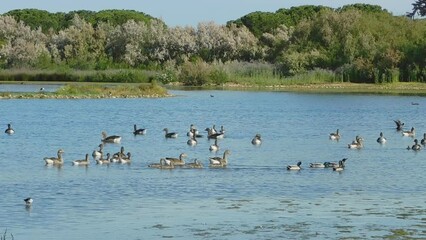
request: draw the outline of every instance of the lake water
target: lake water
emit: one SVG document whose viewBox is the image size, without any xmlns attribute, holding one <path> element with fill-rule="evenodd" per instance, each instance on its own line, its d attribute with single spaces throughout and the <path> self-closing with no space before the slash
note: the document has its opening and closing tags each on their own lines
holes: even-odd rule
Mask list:
<svg viewBox="0 0 426 240">
<path fill-rule="evenodd" d="M 348 95 L 330 94 L 305 94 L 277 92 L 205 91 L 171 91 L 176 97 L 158 99 L 36 100 L 0 100 L 2 131 L 0 135 L 0 231 L 7 230 L 8 240 L 11 232 L 16 240 L 37 239 L 292 239 L 380 238 L 405 235 L 415 238 L 426 238 L 426 177 L 425 150 L 415 152 L 405 148 L 413 143 L 413 138 L 407 137 L 396 131 L 393 120 L 400 119 L 405 122 L 405 129 L 416 127 L 418 140 L 422 138 L 426 128 L 424 119 L 426 103 L 424 97 L 410 96 Z M 93 160 L 88 168 L 72 166 L 72 160 L 80 159 L 98 147 L 103 129 L 109 134 L 122 136 L 121 144 L 106 144 L 104 152 L 117 153 L 122 146 L 133 154 L 132 165 L 113 164 L 109 166 L 96 165 Z M 218 129 L 223 125 L 226 130 L 225 138 L 219 140 L 220 150 L 216 155 L 208 150 L 213 141 L 202 137 L 194 147 L 187 146 L 189 124 L 195 124 L 203 135 L 204 129 L 215 124 Z M 158 162 L 161 157 L 175 157 L 184 152 L 188 154 L 187 162 L 197 158 L 206 168 L 163 170 L 147 168 L 148 163 Z M 309 162 L 337 161 L 343 158 L 348 158 L 344 172 L 334 172 L 330 169 L 309 169 Z M 226 149 L 231 150 L 228 167 L 224 169 L 212 169 L 208 167 L 208 157 L 221 156 Z M 45 167 L 43 157 L 55 155 L 59 148 L 65 150 L 63 168 Z M 358 134 L 365 139 L 363 150 L 348 149 L 348 145 Z M 148 129 L 145 136 L 132 136 L 133 124 Z M 164 127 L 179 133 L 178 139 L 164 139 Z M 302 171 L 287 171 L 286 166 L 302 160 Z M 264 138 L 261 146 L 253 146 L 250 141 L 257 132 Z M 340 129 L 341 141 L 329 141 L 328 134 Z M 389 140 L 384 146 L 375 142 L 381 131 Z M 16 132 L 10 136 L 3 132 L 10 121 Z M 32 207 L 26 208 L 23 199 L 30 196 L 34 199 Z"/>
</svg>

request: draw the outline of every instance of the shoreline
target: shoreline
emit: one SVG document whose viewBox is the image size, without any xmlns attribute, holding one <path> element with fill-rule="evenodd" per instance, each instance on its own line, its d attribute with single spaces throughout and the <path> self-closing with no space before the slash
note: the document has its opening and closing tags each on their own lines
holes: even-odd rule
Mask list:
<svg viewBox="0 0 426 240">
<path fill-rule="evenodd" d="M 426 84 L 422 83 L 400 83 L 376 84 L 354 83 L 335 83 L 303 84 L 273 85 L 266 86 L 237 84 L 231 83 L 220 85 L 213 85 L 200 87 L 196 86 L 184 86 L 178 83 L 162 85 L 162 87 L 166 89 L 166 93 L 159 94 L 155 93 L 142 93 L 134 94 L 134 92 L 128 92 L 117 94 L 111 94 L 111 92 L 96 93 L 84 94 L 86 93 L 71 94 L 52 92 L 0 92 L 0 99 L 87 99 L 142 98 L 154 98 L 173 97 L 167 90 L 226 90 L 257 91 L 295 92 L 296 93 L 331 94 L 370 94 L 401 95 L 426 96 Z M 0 87 L 2 84 L 35 85 L 39 84 L 46 85 L 71 85 L 86 86 L 91 85 L 104 86 L 135 86 L 140 84 L 132 83 L 113 83 L 61 82 L 20 82 L 0 81 Z"/>
</svg>

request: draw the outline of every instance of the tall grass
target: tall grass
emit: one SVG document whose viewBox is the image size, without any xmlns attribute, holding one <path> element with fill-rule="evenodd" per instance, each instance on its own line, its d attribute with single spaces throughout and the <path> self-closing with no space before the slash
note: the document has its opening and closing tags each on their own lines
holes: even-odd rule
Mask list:
<svg viewBox="0 0 426 240">
<path fill-rule="evenodd" d="M 0 240 L 4 240 L 8 239 L 7 236 L 8 238 L 7 230 L 8 229 L 6 229 L 3 234 L 3 235 L 0 236 Z M 14 238 L 13 234 L 11 232 L 10 235 L 10 239 L 12 239 L 13 240 Z"/>
</svg>

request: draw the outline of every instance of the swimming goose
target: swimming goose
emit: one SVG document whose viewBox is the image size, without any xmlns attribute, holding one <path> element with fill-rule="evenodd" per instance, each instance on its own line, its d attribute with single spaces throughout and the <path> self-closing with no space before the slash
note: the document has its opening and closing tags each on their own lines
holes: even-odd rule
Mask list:
<svg viewBox="0 0 426 240">
<path fill-rule="evenodd" d="M 85 157 L 85 159 L 77 160 L 75 160 L 71 163 L 74 165 L 85 166 L 89 165 L 90 161 L 89 160 L 89 154 L 86 154 Z"/>
<path fill-rule="evenodd" d="M 187 140 L 187 145 L 192 146 L 198 145 L 196 144 L 198 143 L 195 137 L 195 135 L 192 135 L 188 141 Z"/>
<path fill-rule="evenodd" d="M 344 163 L 344 161 L 340 160 L 338 166 L 333 167 L 333 171 L 343 171 L 345 166 Z"/>
<path fill-rule="evenodd" d="M 203 164 L 196 159 L 194 159 L 194 162 L 185 164 L 185 167 L 188 168 L 199 168 L 197 169 L 203 168 Z"/>
<path fill-rule="evenodd" d="M 124 164 L 130 164 L 131 162 L 131 154 L 129 151 L 125 157 L 121 156 L 119 156 L 119 163 Z"/>
<path fill-rule="evenodd" d="M 102 133 L 102 137 L 103 137 L 101 141 L 107 143 L 120 143 L 121 139 L 121 136 L 114 135 L 108 136 L 107 135 L 107 134 L 104 130 Z"/>
<path fill-rule="evenodd" d="M 98 145 L 99 149 L 100 150 L 94 150 L 92 154 L 92 156 L 94 159 L 98 159 L 102 158 L 103 154 L 103 145 L 102 143 Z"/>
<path fill-rule="evenodd" d="M 220 133 L 224 135 L 225 134 L 225 130 L 223 125 L 222 125 L 219 133 Z"/>
<path fill-rule="evenodd" d="M 135 123 L 134 125 L 134 129 L 133 134 L 136 135 L 145 135 L 147 131 L 147 129 L 137 129 L 137 125 Z"/>
<path fill-rule="evenodd" d="M 11 126 L 11 124 L 6 125 L 8 126 L 6 130 L 5 129 L 5 133 L 10 135 L 14 134 L 15 131 L 14 130 Z"/>
<path fill-rule="evenodd" d="M 63 160 L 62 155 L 64 152 L 62 149 L 59 149 L 57 153 L 57 157 L 45 157 L 44 160 L 47 166 L 48 165 L 61 165 L 63 164 Z"/>
<path fill-rule="evenodd" d="M 422 140 L 421 138 L 421 143 L 422 145 L 426 145 L 426 133 L 424 133 L 424 136 Z"/>
<path fill-rule="evenodd" d="M 338 130 L 337 128 L 336 132 L 330 133 L 329 135 L 329 139 L 334 140 L 339 140 L 340 138 L 339 128 Z"/>
<path fill-rule="evenodd" d="M 228 162 L 227 156 L 231 154 L 230 150 L 226 150 L 223 154 L 223 157 L 210 157 L 209 159 L 210 165 L 208 166 L 213 167 L 223 167 L 227 166 Z"/>
<path fill-rule="evenodd" d="M 165 137 L 168 138 L 176 138 L 178 137 L 178 133 L 174 132 L 170 132 L 169 133 L 168 128 L 164 128 L 163 130 L 165 133 Z"/>
<path fill-rule="evenodd" d="M 28 206 L 32 205 L 33 201 L 34 200 L 30 197 L 29 197 L 25 199 L 24 200 L 25 203 L 27 207 Z"/>
<path fill-rule="evenodd" d="M 310 163 L 310 168 L 325 168 L 326 167 L 325 163 L 321 163 L 317 162 L 318 163 Z"/>
<path fill-rule="evenodd" d="M 188 137 L 194 137 L 192 136 L 198 137 L 202 137 L 202 135 L 199 135 L 199 131 L 198 131 L 193 123 L 192 125 L 191 123 L 190 128 L 187 134 Z"/>
<path fill-rule="evenodd" d="M 179 156 L 179 158 L 167 157 L 164 159 L 170 161 L 175 166 L 181 166 L 185 165 L 184 157 L 185 159 L 187 156 L 187 154 L 185 153 L 181 153 Z"/>
<path fill-rule="evenodd" d="M 209 150 L 209 151 L 214 152 L 218 151 L 219 149 L 218 141 L 216 138 L 214 144 L 210 145 Z"/>
<path fill-rule="evenodd" d="M 401 131 L 403 128 L 404 124 L 405 123 L 401 122 L 401 120 L 394 120 L 394 121 L 396 125 L 396 129 L 397 131 Z"/>
<path fill-rule="evenodd" d="M 402 133 L 403 136 L 414 137 L 415 135 L 415 128 L 413 127 L 410 129 L 412 130 L 404 131 Z"/>
<path fill-rule="evenodd" d="M 352 143 L 348 144 L 348 148 L 353 149 L 359 149 L 363 147 L 363 138 L 358 136 L 359 135 L 357 135 L 355 140 Z"/>
<path fill-rule="evenodd" d="M 254 138 L 252 139 L 251 143 L 254 145 L 260 145 L 262 143 L 261 136 L 260 134 L 256 134 Z"/>
<path fill-rule="evenodd" d="M 153 163 L 148 165 L 148 167 L 152 168 L 165 169 L 174 169 L 174 165 L 171 161 L 170 164 L 167 164 L 166 160 L 163 158 L 161 158 L 160 161 L 160 163 Z"/>
<path fill-rule="evenodd" d="M 301 166 L 302 162 L 300 161 L 295 165 L 289 165 L 287 166 L 287 170 L 300 170 L 301 168 Z"/>
<path fill-rule="evenodd" d="M 221 139 L 225 136 L 224 135 L 223 133 L 218 133 L 215 131 L 212 130 L 214 129 L 206 128 L 205 131 L 207 131 L 208 135 L 208 137 L 207 135 L 208 139 Z"/>
<path fill-rule="evenodd" d="M 106 158 L 102 158 L 102 157 L 98 159 L 96 159 L 96 164 L 101 164 L 99 165 L 106 164 L 110 164 L 110 153 L 107 153 L 106 156 Z"/>
<path fill-rule="evenodd" d="M 337 167 L 342 163 L 344 164 L 346 162 L 347 158 L 343 158 L 342 160 L 339 160 L 339 162 L 325 162 L 324 164 L 326 168 L 332 168 Z"/>
<path fill-rule="evenodd" d="M 416 139 L 414 139 L 414 145 L 412 145 L 411 149 L 417 151 L 419 151 L 421 149 L 421 145 L 419 143 L 418 145 L 418 140 Z"/>
<path fill-rule="evenodd" d="M 380 132 L 380 135 L 378 139 L 377 138 L 377 142 L 382 144 L 386 143 L 387 139 L 384 137 L 382 132 Z"/>
<path fill-rule="evenodd" d="M 120 150 L 119 152 L 114 153 L 112 157 L 115 158 L 119 159 L 117 158 L 121 157 L 126 157 L 126 152 L 125 154 L 124 146 L 122 146 L 121 145 Z"/>
</svg>

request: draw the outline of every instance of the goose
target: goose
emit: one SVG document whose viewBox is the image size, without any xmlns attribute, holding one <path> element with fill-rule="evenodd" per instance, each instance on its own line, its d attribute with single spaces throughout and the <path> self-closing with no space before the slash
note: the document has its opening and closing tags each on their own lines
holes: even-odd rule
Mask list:
<svg viewBox="0 0 426 240">
<path fill-rule="evenodd" d="M 337 167 L 341 164 L 339 163 L 343 163 L 344 164 L 346 162 L 347 158 L 343 158 L 342 160 L 339 160 L 339 162 L 325 162 L 324 164 L 326 168 L 332 168 Z"/>
<path fill-rule="evenodd" d="M 26 198 L 24 200 L 26 206 L 28 206 L 32 205 L 33 201 L 34 200 L 30 197 Z"/>
<path fill-rule="evenodd" d="M 14 130 L 11 126 L 10 122 L 7 126 L 8 126 L 6 130 L 5 129 L 5 133 L 10 135 L 14 134 L 15 131 Z"/>
<path fill-rule="evenodd" d="M 363 138 L 362 138 L 358 136 L 356 136 L 356 138 L 352 143 L 348 144 L 348 148 L 353 149 L 359 149 L 363 147 Z"/>
<path fill-rule="evenodd" d="M 110 162 L 110 153 L 108 153 L 107 152 L 106 157 L 105 159 L 101 157 L 102 158 L 96 159 L 96 164 L 101 164 L 99 165 L 105 164 L 109 164 Z"/>
<path fill-rule="evenodd" d="M 159 163 L 153 163 L 148 165 L 148 167 L 152 168 L 165 169 L 174 169 L 174 165 L 171 161 L 170 164 L 167 164 L 166 159 L 162 158 L 161 158 Z"/>
<path fill-rule="evenodd" d="M 223 125 L 222 124 L 220 131 L 221 134 L 225 134 L 225 130 Z"/>
<path fill-rule="evenodd" d="M 205 131 L 207 131 L 208 135 L 208 137 L 207 135 L 208 139 L 221 139 L 225 136 L 224 135 L 223 133 L 218 133 L 209 128 L 206 128 Z"/>
<path fill-rule="evenodd" d="M 170 161 L 175 166 L 181 166 L 185 165 L 184 157 L 185 159 L 187 156 L 187 154 L 185 153 L 181 153 L 179 156 L 179 158 L 167 157 L 164 159 Z"/>
<path fill-rule="evenodd" d="M 377 142 L 382 144 L 386 143 L 387 139 L 384 137 L 382 132 L 380 132 L 380 135 L 378 139 L 377 138 Z"/>
<path fill-rule="evenodd" d="M 219 149 L 218 141 L 216 138 L 214 144 L 210 145 L 209 150 L 209 151 L 214 152 L 218 151 Z"/>
<path fill-rule="evenodd" d="M 120 151 L 113 154 L 112 158 L 114 158 L 118 159 L 120 157 L 126 157 L 126 152 L 125 154 L 124 146 L 121 146 Z"/>
<path fill-rule="evenodd" d="M 343 171 L 345 166 L 344 163 L 344 161 L 340 160 L 338 166 L 333 167 L 333 171 Z"/>
<path fill-rule="evenodd" d="M 85 166 L 89 165 L 89 154 L 86 154 L 85 157 L 85 159 L 77 160 L 75 160 L 71 163 L 74 165 Z"/>
<path fill-rule="evenodd" d="M 394 120 L 394 121 L 396 125 L 396 129 L 397 131 L 401 131 L 403 128 L 404 124 L 405 123 L 401 122 L 401 120 Z"/>
<path fill-rule="evenodd" d="M 129 151 L 125 157 L 121 156 L 119 156 L 119 163 L 124 164 L 130 164 L 131 162 L 131 154 Z"/>
<path fill-rule="evenodd" d="M 295 165 L 289 165 L 287 166 L 287 170 L 300 170 L 301 168 L 301 166 L 302 162 L 300 161 Z"/>
<path fill-rule="evenodd" d="M 194 124 L 191 124 L 190 127 L 189 132 L 188 130 L 187 136 L 190 137 L 197 136 L 199 133 Z"/>
<path fill-rule="evenodd" d="M 227 166 L 228 162 L 227 156 L 231 154 L 230 150 L 225 150 L 227 151 L 224 151 L 222 159 L 221 157 L 209 157 L 210 167 L 223 167 Z"/>
<path fill-rule="evenodd" d="M 421 138 L 421 143 L 422 145 L 426 145 L 426 133 L 424 133 L 424 136 L 422 140 Z"/>
<path fill-rule="evenodd" d="M 416 139 L 414 139 L 414 145 L 412 145 L 411 149 L 417 151 L 419 151 L 421 149 L 421 145 L 419 143 L 418 145 L 418 140 Z"/>
<path fill-rule="evenodd" d="M 329 134 L 329 139 L 334 140 L 339 140 L 340 138 L 339 128 L 338 130 L 337 128 L 336 132 L 333 132 Z"/>
<path fill-rule="evenodd" d="M 310 168 L 325 168 L 326 167 L 325 163 L 321 163 L 317 162 L 318 163 L 310 163 Z"/>
<path fill-rule="evenodd" d="M 102 158 L 103 154 L 103 145 L 102 143 L 98 145 L 99 149 L 100 150 L 94 150 L 92 154 L 92 156 L 94 159 L 98 159 Z"/>
<path fill-rule="evenodd" d="M 254 138 L 252 139 L 251 143 L 254 145 L 260 145 L 262 142 L 261 136 L 260 134 L 256 134 Z"/>
<path fill-rule="evenodd" d="M 170 132 L 169 133 L 168 128 L 164 128 L 163 130 L 165 133 L 165 138 L 176 138 L 178 137 L 178 133 L 174 132 Z"/>
<path fill-rule="evenodd" d="M 198 145 L 196 144 L 198 143 L 194 135 L 191 137 L 190 138 L 187 142 L 187 145 L 192 146 Z"/>
<path fill-rule="evenodd" d="M 412 130 L 404 131 L 402 133 L 403 136 L 414 137 L 415 135 L 415 128 L 413 127 L 410 129 Z"/>
<path fill-rule="evenodd" d="M 147 129 L 137 129 L 137 125 L 135 123 L 134 125 L 134 129 L 133 134 L 136 135 L 145 135 L 147 131 Z"/>
<path fill-rule="evenodd" d="M 114 135 L 108 136 L 107 135 L 107 134 L 104 130 L 102 133 L 102 137 L 103 137 L 101 141 L 107 143 L 120 143 L 121 139 L 121 136 Z"/>
<path fill-rule="evenodd" d="M 185 164 L 185 167 L 190 168 L 203 168 L 203 164 L 196 159 L 194 159 L 194 162 Z"/>
<path fill-rule="evenodd" d="M 59 149 L 57 153 L 57 157 L 45 157 L 44 160 L 47 166 L 48 165 L 61 165 L 63 164 L 63 160 L 62 155 L 64 152 L 62 149 Z"/>
</svg>

